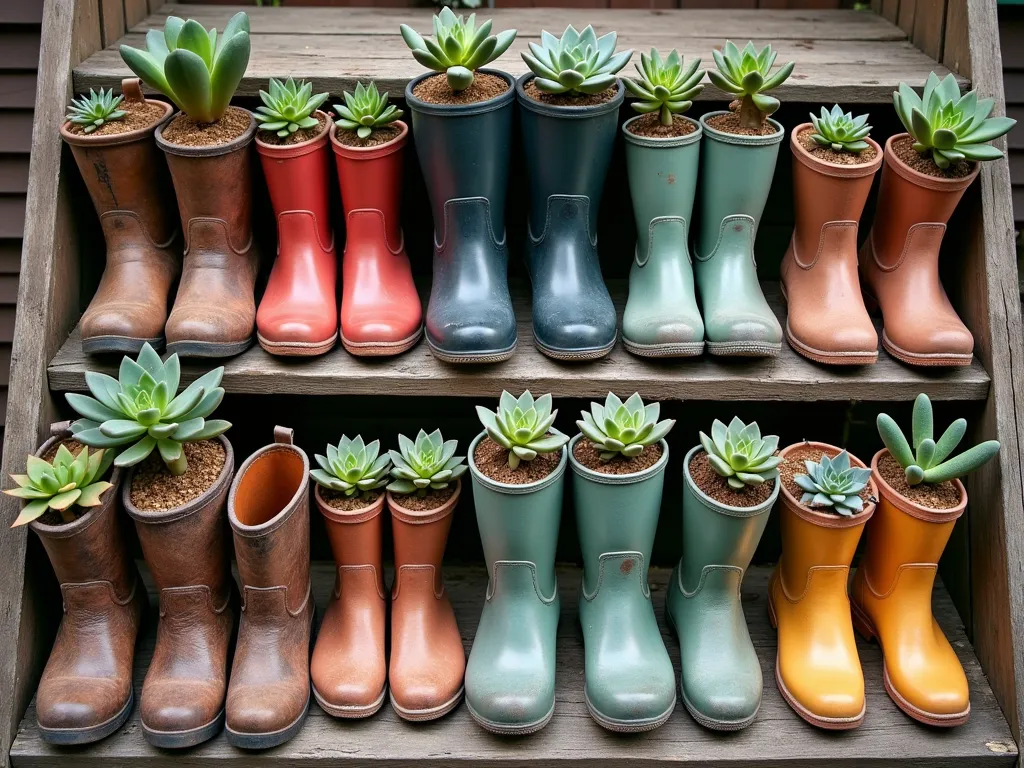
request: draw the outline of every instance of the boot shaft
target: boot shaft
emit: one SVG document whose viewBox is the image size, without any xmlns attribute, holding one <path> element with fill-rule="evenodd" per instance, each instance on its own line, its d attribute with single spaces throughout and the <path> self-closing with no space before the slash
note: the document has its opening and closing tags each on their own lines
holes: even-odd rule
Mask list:
<svg viewBox="0 0 1024 768">
<path fill-rule="evenodd" d="M 396 121 L 393 125 L 399 129 L 399 135 L 385 144 L 373 147 L 355 147 L 342 144 L 332 132 L 331 140 L 346 221 L 348 242 L 379 237 L 381 225 L 391 249 L 399 249 L 402 245 L 400 206 L 402 190 L 404 150 L 408 135 L 408 127 L 403 121 Z"/>
<path fill-rule="evenodd" d="M 320 511 L 323 516 L 328 539 L 335 562 L 338 567 L 346 567 L 368 565 L 373 566 L 378 576 L 382 574 L 383 511 L 385 506 L 385 497 L 382 493 L 368 508 L 349 513 L 332 508 L 324 502 L 320 486 L 316 485 L 314 498 Z"/>
<path fill-rule="evenodd" d="M 416 512 L 404 506 L 405 497 L 387 493 L 387 502 L 390 510 L 394 549 L 394 560 L 396 571 L 407 565 L 432 565 L 439 583 L 444 551 L 454 512 L 461 494 L 461 481 L 457 480 L 454 494 L 438 509 Z"/>
</svg>

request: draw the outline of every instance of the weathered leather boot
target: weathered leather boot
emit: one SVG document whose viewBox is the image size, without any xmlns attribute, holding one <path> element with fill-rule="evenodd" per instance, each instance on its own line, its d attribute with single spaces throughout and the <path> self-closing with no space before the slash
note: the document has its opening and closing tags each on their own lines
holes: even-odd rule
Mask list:
<svg viewBox="0 0 1024 768">
<path fill-rule="evenodd" d="M 262 142 L 258 134 L 255 142 L 276 216 L 279 242 L 277 256 L 256 315 L 259 343 L 270 354 L 286 356 L 315 356 L 329 351 L 337 340 L 338 318 L 336 296 L 336 260 L 329 214 L 329 163 L 328 138 L 334 124 L 327 114 L 317 111 L 326 121 L 320 136 L 292 145 L 278 145 Z"/>
<path fill-rule="evenodd" d="M 61 136 L 70 147 L 101 222 L 106 246 L 106 263 L 100 284 L 79 325 L 84 353 L 137 353 L 145 342 L 161 350 L 171 288 L 181 269 L 181 248 L 177 221 L 173 213 L 173 194 L 165 161 L 152 138 L 156 128 L 173 112 L 171 104 L 144 99 L 137 78 L 122 81 L 126 101 L 142 101 L 162 108 L 165 115 L 149 127 L 112 135 L 78 135 L 68 130 L 69 122 L 61 127 Z"/>
<path fill-rule="evenodd" d="M 859 254 L 860 271 L 869 305 L 877 303 L 883 314 L 882 344 L 891 355 L 908 364 L 926 366 L 966 366 L 972 363 L 974 339 L 952 306 L 939 279 L 939 253 L 947 222 L 968 187 L 979 173 L 980 162 L 968 176 L 948 179 L 929 176 L 914 170 L 897 158 L 892 148 L 894 142 L 906 138 L 908 134 L 899 134 L 886 141 L 885 160 L 873 227 Z"/>
<path fill-rule="evenodd" d="M 143 735 L 154 746 L 167 749 L 192 747 L 217 735 L 223 727 L 228 663 L 238 617 L 238 594 L 231 571 L 224 511 L 234 467 L 233 449 L 224 436 L 217 438 L 225 451 L 225 464 L 214 484 L 201 497 L 169 511 L 143 511 L 131 501 L 131 481 L 135 470 L 129 473 L 122 492 L 123 506 L 133 519 L 144 556 L 158 591 L 160 610 L 155 649 L 143 686 L 140 711 Z"/>
<path fill-rule="evenodd" d="M 442 560 L 453 513 L 457 505 L 461 490 L 461 481 L 457 481 L 455 494 L 439 508 L 420 513 L 401 506 L 401 498 L 388 491 L 387 497 L 391 515 L 394 546 L 395 577 L 392 589 L 391 638 L 389 676 L 391 705 L 401 718 L 413 721 L 433 720 L 451 712 L 462 698 L 466 657 L 456 619 L 443 583 Z"/>
<path fill-rule="evenodd" d="M 330 715 L 342 718 L 368 717 L 378 711 L 385 699 L 387 672 L 385 652 L 386 598 L 382 566 L 382 529 L 385 498 L 383 494 L 368 508 L 350 513 L 330 507 L 324 502 L 317 484 L 314 498 L 323 517 L 337 568 L 335 587 L 318 633 L 311 663 L 312 689 L 318 703 Z"/>
<path fill-rule="evenodd" d="M 882 162 L 882 148 L 870 138 L 865 139 L 878 153 L 872 161 L 854 165 L 831 163 L 812 156 L 800 143 L 798 136 L 813 126 L 805 122 L 791 131 L 796 225 L 790 244 L 781 265 L 782 290 L 789 306 L 785 333 L 790 346 L 800 354 L 819 363 L 839 365 L 871 364 L 877 361 L 877 336 L 862 298 L 857 268 L 857 241 L 858 223 L 876 173 Z"/>
<path fill-rule="evenodd" d="M 311 592 L 309 536 L 308 459 L 304 452 L 293 444 L 293 430 L 275 427 L 275 442 L 256 451 L 241 467 L 233 483 L 228 502 L 228 516 L 232 528 L 239 575 L 243 590 L 242 612 L 226 703 L 226 733 L 229 744 L 244 749 L 266 749 L 289 741 L 301 728 L 308 710 L 310 694 L 309 664 L 315 609 Z"/>
<path fill-rule="evenodd" d="M 252 173 L 249 147 L 256 131 L 255 121 L 250 117 L 250 127 L 243 135 L 227 144 L 209 147 L 186 147 L 169 143 L 162 136 L 163 125 L 155 131 L 157 144 L 165 153 L 173 180 L 185 236 L 184 266 L 174 304 L 165 328 L 167 351 L 185 357 L 225 357 L 240 354 L 252 344 L 256 310 L 254 292 L 259 266 L 259 255 L 253 239 L 251 224 Z"/>
<path fill-rule="evenodd" d="M 124 541 L 117 513 L 122 473 L 115 467 L 109 479 L 114 487 L 105 491 L 100 506 L 92 507 L 71 523 L 52 525 L 36 520 L 29 524 L 41 540 L 59 582 L 63 600 L 63 616 L 37 691 L 36 702 L 37 720 L 41 738 L 50 744 L 73 745 L 95 742 L 115 732 L 130 716 L 134 702 L 132 672 L 135 646 L 147 607 L 146 592 Z M 34 454 L 41 458 L 55 445 L 71 436 L 66 422 L 53 425 L 52 436 Z"/>
</svg>

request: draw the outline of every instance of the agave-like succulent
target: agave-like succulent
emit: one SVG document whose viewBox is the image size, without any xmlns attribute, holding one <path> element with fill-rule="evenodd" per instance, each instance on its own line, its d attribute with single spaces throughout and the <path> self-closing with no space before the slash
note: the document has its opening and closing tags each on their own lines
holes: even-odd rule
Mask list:
<svg viewBox="0 0 1024 768">
<path fill-rule="evenodd" d="M 353 440 L 343 435 L 337 446 L 328 444 L 325 456 L 315 453 L 315 460 L 321 468 L 312 470 L 310 474 L 320 486 L 342 492 L 347 496 L 366 493 L 384 486 L 388 483 L 391 460 L 388 454 L 379 455 L 380 447 L 379 439 L 364 445 L 363 437 L 357 435 Z"/>
<path fill-rule="evenodd" d="M 791 74 L 795 66 L 794 62 L 787 63 L 773 74 L 769 74 L 777 55 L 769 44 L 758 51 L 750 41 L 741 51 L 732 41 L 727 41 L 721 51 L 712 50 L 717 70 L 708 70 L 709 77 L 714 85 L 726 92 L 738 96 L 741 100 L 739 115 L 741 126 L 749 128 L 759 128 L 771 114 L 778 110 L 780 104 L 779 100 L 765 93 L 782 84 Z"/>
<path fill-rule="evenodd" d="M 118 108 L 124 97 L 120 95 L 114 96 L 113 89 L 105 89 L 101 88 L 98 94 L 91 88 L 88 95 L 82 95 L 77 99 L 73 99 L 67 110 L 65 119 L 76 125 L 82 126 L 84 133 L 89 134 L 106 123 L 123 118 L 128 113 Z"/>
<path fill-rule="evenodd" d="M 319 121 L 312 115 L 328 97 L 328 93 L 312 95 L 312 84 L 301 80 L 297 83 L 290 77 L 284 83 L 272 77 L 269 82 L 269 91 L 260 90 L 259 94 L 263 103 L 253 114 L 260 130 L 276 132 L 282 138 L 301 129 L 316 128 Z"/>
<path fill-rule="evenodd" d="M 593 94 L 606 90 L 615 83 L 617 73 L 626 65 L 633 53 L 632 49 L 615 53 L 617 36 L 615 32 L 610 32 L 598 38 L 592 26 L 588 25 L 581 33 L 569 24 L 559 39 L 545 30 L 541 34 L 541 44 L 529 42 L 530 53 L 522 52 L 522 58 L 536 76 L 534 83 L 540 91 L 551 94 L 561 94 L 567 92 Z"/>
<path fill-rule="evenodd" d="M 729 486 L 738 490 L 750 485 L 758 485 L 778 477 L 781 458 L 775 455 L 779 439 L 775 435 L 762 437 L 757 423 L 744 424 L 738 417 L 734 417 L 728 426 L 716 419 L 713 423 L 710 439 L 705 433 L 700 432 L 700 441 L 715 472 L 725 478 Z"/>
<path fill-rule="evenodd" d="M 358 81 L 354 93 L 343 92 L 344 105 L 337 104 L 333 106 L 340 118 L 338 124 L 344 130 L 355 131 L 358 137 L 362 139 L 369 137 L 373 129 L 385 126 L 399 119 L 404 113 L 394 105 L 388 105 L 388 92 L 379 93 L 374 82 L 370 82 L 368 86 L 364 85 Z"/>
<path fill-rule="evenodd" d="M 120 53 L 127 66 L 149 86 L 161 92 L 197 123 L 213 123 L 223 116 L 245 72 L 250 54 L 249 19 L 246 13 L 241 11 L 232 16 L 219 38 L 216 29 L 207 30 L 197 21 L 168 16 L 163 31 L 151 30 L 147 31 L 145 51 L 121 44 Z"/>
<path fill-rule="evenodd" d="M 624 78 L 622 83 L 638 100 L 631 105 L 634 110 L 642 114 L 658 112 L 661 124 L 672 125 L 673 114 L 686 112 L 692 105 L 692 101 L 704 88 L 700 84 L 705 72 L 699 69 L 701 59 L 694 59 L 684 68 L 683 58 L 674 48 L 664 61 L 656 49 L 652 48 L 649 55 L 641 53 L 641 62 L 634 65 L 640 77 L 636 79 Z"/>
<path fill-rule="evenodd" d="M 866 140 L 873 126 L 867 124 L 868 114 L 855 117 L 849 112 L 844 114 L 837 103 L 830 112 L 824 105 L 819 118 L 810 112 L 810 116 L 814 131 L 810 138 L 820 146 L 828 147 L 837 152 L 844 151 L 860 153 L 870 146 Z"/>
<path fill-rule="evenodd" d="M 221 366 L 200 377 L 176 396 L 180 377 L 180 363 L 175 353 L 164 364 L 150 344 L 145 343 L 136 361 L 124 356 L 120 365 L 118 379 L 91 371 L 85 372 L 86 383 L 92 397 L 75 393 L 65 395 L 70 406 L 83 417 L 72 424 L 71 431 L 76 440 L 91 447 L 110 448 L 132 445 L 117 455 L 114 464 L 119 467 L 134 466 L 158 450 L 171 475 L 183 475 L 188 467 L 182 443 L 211 439 L 227 431 L 231 425 L 228 421 L 207 418 L 221 403 L 225 391 L 219 386 L 224 370 Z"/>
<path fill-rule="evenodd" d="M 823 454 L 820 462 L 805 460 L 807 474 L 794 475 L 794 482 L 804 491 L 800 500 L 801 504 L 813 507 L 830 507 L 843 516 L 850 516 L 863 509 L 863 502 L 859 494 L 866 487 L 871 475 L 870 468 L 861 468 L 851 465 L 849 454 L 845 450 L 833 457 Z"/>
<path fill-rule="evenodd" d="M 491 439 L 509 451 L 508 466 L 512 469 L 517 468 L 521 461 L 532 461 L 540 454 L 558 451 L 569 441 L 569 437 L 552 427 L 558 412 L 552 409 L 552 398 L 549 393 L 535 399 L 527 389 L 518 399 L 506 391 L 501 394 L 497 411 L 493 412 L 481 406 L 476 406 L 476 412 L 488 435 Z"/>
<path fill-rule="evenodd" d="M 423 497 L 430 490 L 444 489 L 468 469 L 463 462 L 466 457 L 454 455 L 457 448 L 457 440 L 444 441 L 439 429 L 428 435 L 422 428 L 414 442 L 402 434 L 398 435 L 399 451 L 390 450 L 389 454 L 394 465 L 390 472 L 394 480 L 386 486 L 388 491 L 399 494 L 410 494 L 414 492 Z"/>
<path fill-rule="evenodd" d="M 913 148 L 921 154 L 931 153 L 932 159 L 939 168 L 948 168 L 951 162 L 962 160 L 981 161 L 998 159 L 1004 156 L 1000 150 L 986 143 L 1008 133 L 1017 122 L 1009 117 L 989 117 L 994 106 L 993 99 L 979 99 L 975 90 L 961 96 L 955 76 L 951 74 L 941 80 L 933 71 L 927 79 L 922 96 L 918 96 L 906 83 L 901 83 L 893 96 L 895 109 L 901 121 L 914 140 Z"/>
<path fill-rule="evenodd" d="M 463 91 L 473 83 L 475 70 L 495 60 L 507 50 L 516 37 L 517 30 L 507 30 L 491 36 L 492 20 L 486 20 L 477 28 L 474 13 L 467 20 L 462 16 L 456 16 L 449 7 L 445 7 L 433 18 L 434 38 L 424 38 L 406 24 L 399 26 L 402 36 L 417 61 L 429 69 L 446 73 L 448 85 L 454 91 Z"/>
<path fill-rule="evenodd" d="M 915 401 L 912 416 L 912 433 L 913 449 L 895 421 L 888 414 L 880 413 L 876 422 L 880 437 L 891 455 L 904 469 L 907 482 L 912 486 L 922 483 L 938 483 L 961 477 L 973 471 L 988 461 L 998 452 L 1000 445 L 998 441 L 990 440 L 977 445 L 952 458 L 947 459 L 965 435 L 967 427 L 967 421 L 961 418 L 953 421 L 936 443 L 933 437 L 933 410 L 928 396 L 922 392 Z"/>
<path fill-rule="evenodd" d="M 675 424 L 674 420 L 658 421 L 661 403 L 644 404 L 638 393 L 634 393 L 624 403 L 613 393 L 609 392 L 603 405 L 591 401 L 590 411 L 581 411 L 582 419 L 576 422 L 584 436 L 588 438 L 599 452 L 601 460 L 607 461 L 620 454 L 627 457 L 634 457 L 640 454 L 644 448 L 657 442 L 666 436 Z"/>
<path fill-rule="evenodd" d="M 113 462 L 114 452 L 101 450 L 90 454 L 88 448 L 83 448 L 76 457 L 62 444 L 58 449 L 52 463 L 31 455 L 27 457 L 26 475 L 10 475 L 18 487 L 2 491 L 7 495 L 19 498 L 27 502 L 11 527 L 18 527 L 41 517 L 49 508 L 59 512 L 65 522 L 73 522 L 74 516 L 70 510 L 72 506 L 89 507 L 98 506 L 105 491 L 113 487 L 111 483 L 101 480 Z"/>
</svg>

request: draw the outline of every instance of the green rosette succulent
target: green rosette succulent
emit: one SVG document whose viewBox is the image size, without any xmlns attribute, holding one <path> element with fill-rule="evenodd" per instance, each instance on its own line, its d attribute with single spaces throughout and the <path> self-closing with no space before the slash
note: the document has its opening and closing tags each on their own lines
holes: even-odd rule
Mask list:
<svg viewBox="0 0 1024 768">
<path fill-rule="evenodd" d="M 73 99 L 67 110 L 65 119 L 74 125 L 81 126 L 85 134 L 91 133 L 109 121 L 121 120 L 128 113 L 118 108 L 124 97 L 120 95 L 114 96 L 113 89 L 105 89 L 101 88 L 98 94 L 91 88 L 88 95 L 82 95 L 77 99 Z"/>
<path fill-rule="evenodd" d="M 812 507 L 824 507 L 831 508 L 841 516 L 851 516 L 863 509 L 863 501 L 859 494 L 866 487 L 871 475 L 871 469 L 852 466 L 848 452 L 844 450 L 834 457 L 823 454 L 820 462 L 805 460 L 806 474 L 794 475 L 794 482 L 804 491 L 799 503 Z"/>
<path fill-rule="evenodd" d="M 422 497 L 430 490 L 441 490 L 464 474 L 468 467 L 463 462 L 466 457 L 454 455 L 457 448 L 457 440 L 444 441 L 439 429 L 428 435 L 422 428 L 416 438 L 415 442 L 403 435 L 398 435 L 399 451 L 390 450 L 389 454 L 394 465 L 390 475 L 395 479 L 386 487 L 389 492 L 404 495 L 414 493 Z"/>
<path fill-rule="evenodd" d="M 508 466 L 512 469 L 517 468 L 521 461 L 533 461 L 539 454 L 559 451 L 570 439 L 552 426 L 559 411 L 552 409 L 553 400 L 549 393 L 535 399 L 527 389 L 518 399 L 506 391 L 501 394 L 497 411 L 493 412 L 481 406 L 476 406 L 476 412 L 488 435 L 491 439 L 509 451 Z"/>
<path fill-rule="evenodd" d="M 603 405 L 591 401 L 590 411 L 581 411 L 582 419 L 575 422 L 583 434 L 599 452 L 601 461 L 608 461 L 618 455 L 636 457 L 648 446 L 658 442 L 665 437 L 675 424 L 674 420 L 659 421 L 660 403 L 644 404 L 638 393 L 634 393 L 624 403 L 613 393 L 609 392 Z"/>
<path fill-rule="evenodd" d="M 568 25 L 559 39 L 545 30 L 541 34 L 541 44 L 529 42 L 530 53 L 522 52 L 522 59 L 536 76 L 534 83 L 540 91 L 550 94 L 574 93 L 593 94 L 599 93 L 614 85 L 617 73 L 626 65 L 633 53 L 632 49 L 615 54 L 617 36 L 615 32 L 610 32 L 598 38 L 592 26 L 588 25 L 582 32 L 578 32 L 572 25 Z"/>
<path fill-rule="evenodd" d="M 353 440 L 343 435 L 337 446 L 328 444 L 325 455 L 315 454 L 315 459 L 320 468 L 310 471 L 311 477 L 322 487 L 341 492 L 350 497 L 359 494 L 365 495 L 369 492 L 385 486 L 389 481 L 389 471 L 391 467 L 391 459 L 387 453 L 380 455 L 380 441 L 376 440 L 364 445 L 363 437 L 357 435 Z"/>
<path fill-rule="evenodd" d="M 270 79 L 267 91 L 260 90 L 259 94 L 263 104 L 252 114 L 260 130 L 275 132 L 280 137 L 285 137 L 302 129 L 316 128 L 319 123 L 313 114 L 328 97 L 328 93 L 312 95 L 312 84 L 301 80 L 297 83 L 290 76 L 284 83 L 274 78 Z"/>
<path fill-rule="evenodd" d="M 814 130 L 810 138 L 820 146 L 830 148 L 837 152 L 844 151 L 859 153 L 867 149 L 870 145 L 865 139 L 869 136 L 872 126 L 867 124 L 868 114 L 855 117 L 848 112 L 844 114 L 837 103 L 830 111 L 823 106 L 819 118 L 810 112 L 810 117 Z"/>
<path fill-rule="evenodd" d="M 633 110 L 642 114 L 658 112 L 660 123 L 667 126 L 673 124 L 673 114 L 682 114 L 692 106 L 692 100 L 704 89 L 700 82 L 706 73 L 699 69 L 701 59 L 693 59 L 685 68 L 683 58 L 674 48 L 664 61 L 656 49 L 652 48 L 649 55 L 641 53 L 641 62 L 634 65 L 639 75 L 637 79 L 623 78 L 623 84 L 637 100 L 631 104 Z"/>
<path fill-rule="evenodd" d="M 89 371 L 85 375 L 87 386 L 92 396 L 70 393 L 64 395 L 72 408 L 83 417 L 71 425 L 71 433 L 80 443 L 97 448 L 117 448 L 131 446 L 119 452 L 113 463 L 120 468 L 137 465 L 157 449 L 171 475 L 183 475 L 188 467 L 182 444 L 215 438 L 232 427 L 228 421 L 207 418 L 221 403 L 225 391 L 219 386 L 224 372 L 223 367 L 216 368 L 197 379 L 176 396 L 180 378 L 180 363 L 175 353 L 164 364 L 151 345 L 145 343 L 135 362 L 126 356 L 122 360 L 117 378 Z"/>
<path fill-rule="evenodd" d="M 782 84 L 791 74 L 795 66 L 794 62 L 789 62 L 772 74 L 770 72 L 777 56 L 770 44 L 758 51 L 750 41 L 741 51 L 732 41 L 727 41 L 721 51 L 712 50 L 717 70 L 708 70 L 709 77 L 714 85 L 727 93 L 736 95 L 740 99 L 739 120 L 744 128 L 759 129 L 780 106 L 779 100 L 765 93 Z"/>
<path fill-rule="evenodd" d="M 778 467 L 782 459 L 775 455 L 778 444 L 778 436 L 762 436 L 757 423 L 744 424 L 738 417 L 734 417 L 728 426 L 716 419 L 712 426 L 711 437 L 700 431 L 699 437 L 713 470 L 725 479 L 731 488 L 740 490 L 747 486 L 760 485 L 779 476 Z"/>
<path fill-rule="evenodd" d="M 94 452 L 90 455 L 88 448 L 84 448 L 75 456 L 62 444 L 58 448 L 52 463 L 31 455 L 27 457 L 26 475 L 10 475 L 18 487 L 2 491 L 7 495 L 27 501 L 11 528 L 32 522 L 51 509 L 60 513 L 64 522 L 72 522 L 74 518 L 71 508 L 76 505 L 80 507 L 92 507 L 100 505 L 103 492 L 113 487 L 110 482 L 102 480 L 114 458 L 114 452 L 101 450 Z"/>
<path fill-rule="evenodd" d="M 333 106 L 339 117 L 338 125 L 341 129 L 355 132 L 361 140 L 369 137 L 373 129 L 385 126 L 399 119 L 404 113 L 394 105 L 388 105 L 388 93 L 379 94 L 375 83 L 371 82 L 365 86 L 358 81 L 354 93 L 343 92 L 344 105 L 337 104 Z"/>
<path fill-rule="evenodd" d="M 998 453 L 1000 445 L 998 441 L 992 440 L 981 443 L 952 458 L 948 458 L 963 438 L 967 429 L 967 421 L 961 418 L 954 421 L 936 442 L 933 438 L 933 412 L 930 400 L 924 392 L 915 399 L 912 416 L 912 433 L 913 449 L 894 419 L 881 412 L 876 421 L 880 437 L 891 455 L 905 471 L 907 483 L 911 486 L 927 483 L 934 484 L 965 476 L 987 462 Z"/>
</svg>

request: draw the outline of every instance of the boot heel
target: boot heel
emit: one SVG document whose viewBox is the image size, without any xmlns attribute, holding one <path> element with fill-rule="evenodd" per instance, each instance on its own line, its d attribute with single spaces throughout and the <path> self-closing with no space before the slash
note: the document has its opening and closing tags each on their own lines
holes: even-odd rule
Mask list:
<svg viewBox="0 0 1024 768">
<path fill-rule="evenodd" d="M 851 613 L 853 626 L 856 632 L 869 642 L 877 640 L 877 633 L 869 617 L 858 607 L 856 603 L 851 602 Z"/>
</svg>

